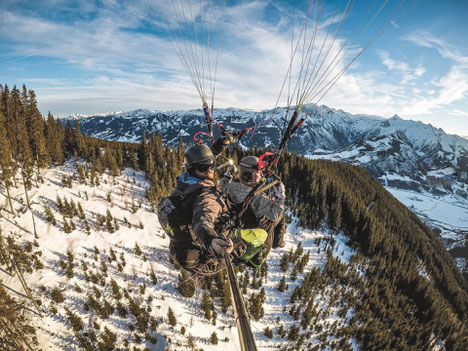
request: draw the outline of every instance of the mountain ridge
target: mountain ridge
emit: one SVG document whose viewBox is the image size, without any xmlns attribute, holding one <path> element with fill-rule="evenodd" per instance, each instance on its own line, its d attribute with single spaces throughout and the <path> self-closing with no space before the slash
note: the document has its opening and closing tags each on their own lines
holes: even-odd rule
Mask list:
<svg viewBox="0 0 468 351">
<path fill-rule="evenodd" d="M 342 110 L 337 110 L 324 106 L 307 105 L 302 110 L 308 115 L 299 132 L 293 136 L 287 147 L 289 151 L 312 157 L 323 154 L 339 154 L 340 150 L 344 150 L 361 146 L 363 141 L 367 141 L 366 149 L 383 156 L 389 152 L 389 145 L 393 147 L 393 154 L 399 151 L 398 145 L 415 150 L 410 159 L 400 159 L 402 175 L 412 175 L 416 173 L 419 181 L 423 181 L 426 174 L 432 170 L 453 167 L 459 181 L 468 182 L 468 140 L 461 137 L 447 134 L 441 129 L 418 121 L 404 120 L 396 114 L 388 119 L 377 116 L 348 113 Z M 73 115 L 63 119 L 64 123 L 75 119 L 79 122 L 81 131 L 89 136 L 109 140 L 139 142 L 143 133 L 149 135 L 153 132 L 161 134 L 165 142 L 176 146 L 181 136 L 185 143 L 193 142 L 192 136 L 197 132 L 207 130 L 203 111 L 199 109 L 185 111 L 181 110 L 164 112 L 139 109 L 132 111 L 90 115 Z M 255 111 L 230 108 L 216 110 L 216 120 L 228 130 L 242 130 L 248 127 L 259 126 L 240 141 L 244 147 L 263 147 L 267 145 L 278 145 L 280 140 L 280 131 L 268 118 L 275 118 L 278 124 L 282 123 L 281 119 L 285 114 L 285 109 Z M 391 165 L 382 168 L 382 164 L 378 165 L 374 162 L 370 164 L 356 159 L 343 158 L 344 162 L 361 165 L 369 169 L 378 170 L 377 177 L 391 170 Z M 380 142 L 380 150 L 372 145 L 384 137 L 388 138 L 387 143 Z"/>
</svg>

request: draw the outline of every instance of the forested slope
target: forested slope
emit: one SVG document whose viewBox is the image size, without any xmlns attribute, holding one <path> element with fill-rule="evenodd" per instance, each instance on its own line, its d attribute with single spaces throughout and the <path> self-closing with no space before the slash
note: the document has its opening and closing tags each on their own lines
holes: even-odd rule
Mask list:
<svg viewBox="0 0 468 351">
<path fill-rule="evenodd" d="M 365 169 L 327 161 L 311 161 L 293 154 L 285 156 L 280 164 L 282 177 L 285 181 L 288 194 L 288 205 L 305 227 L 318 228 L 326 222 L 333 229 L 344 232 L 351 240 L 351 244 L 360 252 L 355 262 L 362 266 L 366 279 L 351 327 L 364 349 L 382 350 L 387 349 L 429 349 L 434 336 L 443 340 L 448 350 L 465 350 L 468 345 L 468 286 L 440 239 L 409 210 L 390 194 L 376 181 L 367 176 Z"/>
</svg>

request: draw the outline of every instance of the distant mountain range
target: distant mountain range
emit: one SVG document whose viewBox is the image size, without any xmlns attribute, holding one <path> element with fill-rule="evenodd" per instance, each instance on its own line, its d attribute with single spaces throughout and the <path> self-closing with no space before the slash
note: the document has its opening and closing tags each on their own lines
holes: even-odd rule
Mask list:
<svg viewBox="0 0 468 351">
<path fill-rule="evenodd" d="M 455 182 L 468 183 L 468 140 L 458 136 L 448 135 L 441 129 L 419 122 L 404 120 L 397 116 L 387 119 L 377 116 L 355 115 L 323 106 L 318 107 L 311 105 L 302 110 L 309 115 L 300 130 L 295 134 L 287 146 L 290 151 L 313 158 L 326 158 L 363 166 L 369 170 L 374 177 L 382 179 L 386 175 L 397 174 L 408 179 L 400 178 L 394 182 L 390 177 L 386 177 L 387 184 L 410 189 L 445 193 L 454 190 L 451 186 Z M 130 111 L 86 116 L 82 115 L 72 115 L 62 120 L 78 119 L 81 131 L 89 136 L 110 140 L 140 142 L 143 132 L 148 135 L 154 132 L 162 135 L 165 142 L 176 145 L 181 136 L 185 143 L 191 143 L 196 132 L 207 130 L 202 110 L 160 112 L 145 110 Z M 239 130 L 259 124 L 259 127 L 241 140 L 242 145 L 246 147 L 277 146 L 281 140 L 278 126 L 271 122 L 269 118 L 274 118 L 281 127 L 284 123 L 281 119 L 285 113 L 283 109 L 257 112 L 230 108 L 215 110 L 216 120 L 229 130 Z"/>
</svg>

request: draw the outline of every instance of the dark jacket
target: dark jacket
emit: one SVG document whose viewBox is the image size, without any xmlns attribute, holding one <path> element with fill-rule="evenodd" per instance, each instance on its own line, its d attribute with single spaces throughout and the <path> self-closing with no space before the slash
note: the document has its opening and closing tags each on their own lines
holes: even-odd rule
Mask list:
<svg viewBox="0 0 468 351">
<path fill-rule="evenodd" d="M 242 221 L 244 228 L 254 228 L 259 227 L 268 231 L 271 223 L 276 223 L 282 218 L 284 211 L 284 198 L 276 198 L 265 192 L 253 197 L 253 198 L 243 216 Z M 231 180 L 230 178 L 225 176 L 221 182 L 221 190 L 227 197 L 229 201 L 233 206 L 238 206 L 235 210 L 240 211 L 246 199 L 253 187 L 247 185 L 243 183 L 238 179 Z M 278 186 L 283 186 L 281 182 Z"/>
<path fill-rule="evenodd" d="M 184 196 L 184 205 L 192 208 L 192 225 L 174 228 L 175 234 L 173 240 L 173 246 L 176 251 L 184 250 L 190 247 L 196 246 L 208 252 L 212 238 L 220 235 L 224 236 L 228 236 L 229 213 L 225 202 L 221 194 L 217 189 L 213 181 L 207 179 L 201 180 L 184 172 L 177 180 L 177 184 L 170 196 Z"/>
</svg>

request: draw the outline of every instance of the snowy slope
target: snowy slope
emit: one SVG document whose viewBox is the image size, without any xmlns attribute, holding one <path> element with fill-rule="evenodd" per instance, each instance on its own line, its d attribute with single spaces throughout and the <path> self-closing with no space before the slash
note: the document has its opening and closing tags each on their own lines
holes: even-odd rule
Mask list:
<svg viewBox="0 0 468 351">
<path fill-rule="evenodd" d="M 421 220 L 439 234 L 447 249 L 454 257 L 461 272 L 468 272 L 468 259 L 466 251 L 468 247 L 468 200 L 466 199 L 449 194 L 439 196 L 426 192 L 417 192 L 410 190 L 406 190 L 386 187 L 388 191 L 406 206 L 418 215 Z"/>
<path fill-rule="evenodd" d="M 64 166 L 47 170 L 44 176 L 45 181 L 38 189 L 31 191 L 33 212 L 36 216 L 39 249 L 44 268 L 25 276 L 34 296 L 41 301 L 42 319 L 32 312 L 33 306 L 25 298 L 17 277 L 11 277 L 4 271 L 0 271 L 0 278 L 16 298 L 27 302 L 28 311 L 38 329 L 40 345 L 43 350 L 80 350 L 66 314 L 65 306 L 81 318 L 83 330 L 89 333 L 94 332 L 100 341 L 106 327 L 117 336 L 117 346 L 127 350 L 137 346 L 154 350 L 177 350 L 186 349 L 187 337 L 191 333 L 197 345 L 205 350 L 239 350 L 239 345 L 232 308 L 225 314 L 220 311 L 215 325 L 204 319 L 200 305 L 202 294 L 199 288 L 194 298 L 185 298 L 175 289 L 178 283 L 178 273 L 168 261 L 168 238 L 164 237 L 155 214 L 144 200 L 145 180 L 141 174 L 128 170 L 114 180 L 111 176 L 103 175 L 98 186 L 79 184 L 74 180 L 71 188 L 61 186 L 62 178 L 71 176 L 75 171 L 74 163 L 70 162 Z M 277 319 L 289 326 L 294 321 L 282 308 L 289 302 L 289 294 L 298 283 L 288 278 L 289 293 L 280 293 L 276 288 L 283 274 L 279 269 L 281 254 L 293 250 L 300 241 L 305 250 L 310 250 L 310 258 L 307 267 L 323 267 L 327 259 L 324 247 L 325 240 L 320 243 L 315 239 L 328 239 L 332 233 L 328 231 L 310 231 L 299 228 L 294 220 L 289 226 L 286 247 L 272 252 L 268 260 L 269 266 L 268 279 L 262 282 L 266 292 L 265 315 L 259 322 L 251 322 L 259 350 L 275 350 L 288 343 L 287 339 L 282 339 L 275 335 L 271 340 L 262 334 L 265 327 L 276 328 Z M 90 305 L 87 296 L 103 295 L 98 299 L 104 307 L 104 298 L 115 307 L 116 302 L 110 287 L 110 279 L 115 279 L 123 295 L 124 287 L 133 301 L 158 322 L 155 330 L 148 329 L 149 338 L 156 338 L 157 342 L 145 339 L 141 332 L 139 341 L 131 327 L 136 325 L 136 319 L 129 313 L 123 318 L 115 311 L 107 318 L 100 317 Z M 30 211 L 13 216 L 6 209 L 1 212 L 0 223 L 5 236 L 13 236 L 18 243 L 34 242 Z M 91 227 L 90 234 L 86 233 L 83 220 L 74 217 L 76 229 L 69 234 L 64 233 L 63 221 L 56 208 L 57 197 L 81 204 Z M 348 261 L 352 253 L 346 244 L 347 240 L 343 235 L 334 235 L 333 253 L 344 262 Z M 121 226 L 115 233 L 109 233 L 104 227 L 98 230 L 96 226 L 97 216 L 106 214 L 108 209 Z M 67 262 L 67 250 L 73 254 L 73 277 L 69 279 L 61 265 Z M 54 211 L 57 222 L 55 226 L 46 222 L 43 205 L 49 205 Z M 321 321 L 325 328 L 335 320 L 345 324 L 346 320 L 334 314 L 333 312 Z M 58 287 L 63 293 L 65 302 L 52 302 L 51 290 Z M 166 322 L 169 306 L 174 310 L 178 325 L 174 328 Z M 329 296 L 318 294 L 317 301 L 323 309 L 328 307 Z M 208 340 L 215 331 L 220 341 L 218 345 L 212 345 Z M 153 285 L 150 274 L 152 268 L 156 274 L 157 283 Z M 309 339 L 310 344 L 318 343 L 317 335 L 312 335 Z M 15 202 L 15 210 L 25 209 L 21 203 Z M 135 250 L 136 243 L 141 248 L 142 254 L 138 255 Z M 0 205 L 6 205 L 4 196 L 0 194 Z M 123 305 L 128 306 L 128 300 L 122 297 Z M 186 327 L 185 336 L 180 331 L 182 327 Z M 107 200 L 110 192 L 112 204 Z M 110 250 L 116 254 L 114 260 Z M 124 223 L 126 218 L 131 227 Z M 20 196 L 20 189 L 14 193 Z"/>
</svg>

